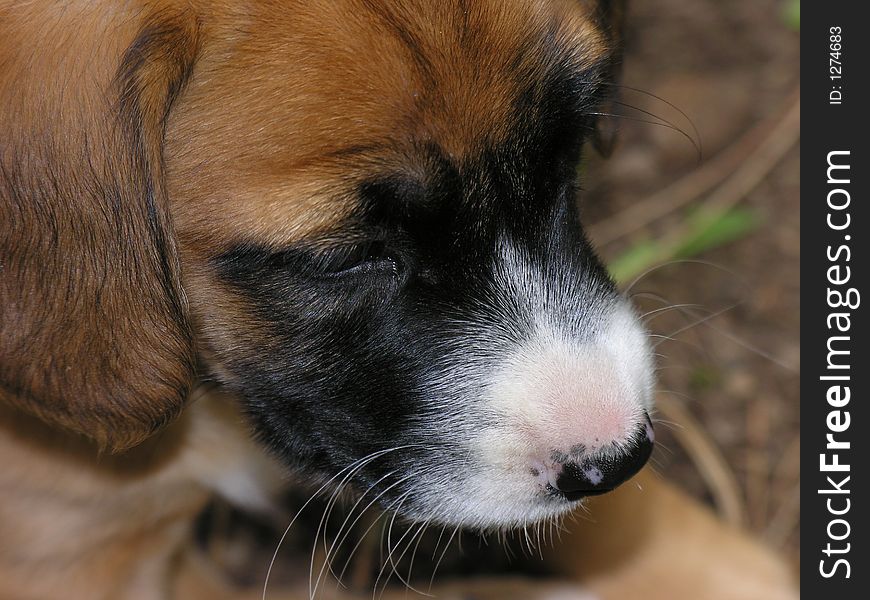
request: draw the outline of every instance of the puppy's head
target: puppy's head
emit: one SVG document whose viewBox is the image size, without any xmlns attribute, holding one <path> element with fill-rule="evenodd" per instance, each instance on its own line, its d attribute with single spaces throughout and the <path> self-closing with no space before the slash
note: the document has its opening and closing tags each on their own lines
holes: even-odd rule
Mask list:
<svg viewBox="0 0 870 600">
<path fill-rule="evenodd" d="M 596 131 L 595 112 L 609 94 L 617 55 L 619 10 L 605 1 L 564 0 L 462 3 L 349 1 L 250 3 L 158 11 L 125 42 L 109 88 L 121 99 L 105 108 L 118 121 L 117 144 L 138 160 L 126 192 L 144 209 L 124 235 L 149 235 L 143 249 L 157 287 L 142 289 L 146 281 L 111 273 L 112 290 L 128 296 L 108 327 L 137 324 L 142 330 L 124 338 L 119 355 L 141 357 L 149 367 L 143 374 L 130 359 L 110 371 L 115 381 L 164 392 L 146 405 L 159 417 L 177 409 L 193 344 L 206 375 L 240 396 L 261 439 L 292 467 L 326 478 L 341 471 L 383 503 L 412 518 L 483 527 L 516 525 L 561 513 L 581 497 L 610 490 L 640 469 L 650 452 L 651 355 L 639 321 L 613 284 L 584 236 L 576 205 L 581 147 Z M 64 346 L 39 350 L 53 386 L 41 386 L 32 369 L 12 370 L 18 397 L 41 398 L 19 404 L 94 435 L 77 415 L 89 408 L 110 416 L 103 438 L 118 430 L 134 441 L 160 422 L 153 417 L 136 429 L 136 397 L 106 396 L 97 377 L 90 377 L 71 400 L 52 365 L 75 354 Z M 83 185 L 95 205 L 113 207 L 126 227 L 128 207 L 113 205 L 101 189 Z M 54 342 L 79 323 L 49 323 Z M 28 314 L 19 296 L 17 315 Z"/>
</svg>

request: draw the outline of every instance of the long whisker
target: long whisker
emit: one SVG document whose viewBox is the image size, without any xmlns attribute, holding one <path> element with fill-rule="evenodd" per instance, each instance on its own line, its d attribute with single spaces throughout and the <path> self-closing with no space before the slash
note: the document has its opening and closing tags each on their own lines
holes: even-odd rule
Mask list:
<svg viewBox="0 0 870 600">
<path fill-rule="evenodd" d="M 376 524 L 403 498 L 401 496 L 394 501 L 374 519 L 367 529 L 363 532 L 354 546 L 351 550 L 347 559 L 338 577 L 339 580 L 343 579 L 345 573 L 349 566 L 354 555 Z M 398 481 L 395 485 L 407 480 L 417 474 L 411 474 Z M 383 545 L 383 539 L 379 544 Z M 387 492 L 386 489 L 381 495 Z M 374 501 L 368 505 L 373 505 Z M 360 517 L 364 514 L 364 510 Z"/>
<path fill-rule="evenodd" d="M 417 540 L 410 558 L 410 562 L 406 579 L 410 582 L 413 576 L 413 568 L 418 549 L 425 535 L 426 530 L 431 523 L 431 519 L 424 522 L 424 525 L 421 532 L 417 538 Z M 411 586 L 408 588 L 418 593 L 423 593 Z"/>
<path fill-rule="evenodd" d="M 695 327 L 713 319 L 735 308 L 741 304 L 738 302 L 717 311 L 713 312 L 706 316 L 684 326 L 672 332 L 667 336 L 662 336 L 674 340 L 679 335 L 684 332 Z M 663 342 L 656 343 L 656 346 Z"/>
<path fill-rule="evenodd" d="M 446 531 L 447 525 L 443 524 L 441 530 L 437 539 L 433 550 L 431 559 L 435 560 L 434 559 L 440 546 L 441 542 Z"/>
<path fill-rule="evenodd" d="M 412 574 L 414 558 L 424 533 L 431 520 L 427 519 L 422 522 L 414 535 L 409 539 L 405 549 L 396 560 L 391 560 L 394 572 L 399 580 L 406 586 L 407 590 L 426 596 L 432 595 L 415 588 L 410 582 Z M 403 578 L 398 569 L 398 565 L 410 549 L 412 544 L 414 544 L 414 550 L 411 557 L 407 578 Z M 414 543 L 415 538 L 417 540 L 415 545 Z"/>
<path fill-rule="evenodd" d="M 347 483 L 370 461 L 360 464 L 349 472 L 336 487 L 333 491 L 325 506 L 314 537 L 314 542 L 312 546 L 311 557 L 309 569 L 309 599 L 311 600 L 315 597 L 317 586 L 312 587 L 313 575 L 318 545 L 318 539 L 322 529 L 324 549 L 327 549 L 327 536 L 328 520 L 334 506 Z M 319 576 L 317 582 L 319 583 L 320 579 Z"/>
<path fill-rule="evenodd" d="M 434 581 L 437 571 L 445 556 L 453 540 L 457 534 L 460 530 L 460 526 L 456 526 L 448 539 L 443 551 L 442 552 L 434 566 L 427 591 L 431 592 L 432 586 L 434 585 Z"/>
<path fill-rule="evenodd" d="M 334 554 L 338 552 L 344 540 L 349 536 L 357 522 L 362 518 L 371 505 L 392 488 L 399 484 L 402 480 L 396 481 L 379 494 L 361 510 L 358 516 L 352 521 L 353 515 L 368 493 L 372 491 L 386 479 L 394 475 L 397 471 L 390 471 L 367 488 L 359 497 L 348 512 L 346 516 L 335 535 L 332 545 L 327 550 L 325 564 L 333 575 L 337 577 L 335 573 L 332 569 L 332 563 L 334 559 Z M 323 573 L 323 569 L 317 579 L 319 580 Z"/>
<path fill-rule="evenodd" d="M 629 296 L 635 285 L 650 274 L 663 268 L 681 264 L 693 264 L 711 267 L 719 270 L 735 278 L 740 284 L 742 288 L 746 289 L 746 283 L 744 279 L 735 272 L 727 268 L 713 262 L 699 259 L 675 259 L 650 267 L 639 275 L 624 289 L 623 294 Z"/>
<path fill-rule="evenodd" d="M 689 303 L 685 303 L 683 304 L 675 304 L 651 310 L 639 316 L 639 318 L 647 323 L 652 322 L 652 318 L 647 319 L 647 317 L 652 317 L 673 310 L 679 310 L 689 308 L 702 308 L 701 305 Z"/>
<path fill-rule="evenodd" d="M 340 493 L 348 482 L 366 466 L 375 459 L 382 456 L 387 452 L 379 451 L 374 457 L 358 466 L 345 476 L 328 503 L 315 536 L 315 544 L 312 550 L 312 557 L 309 575 L 309 586 L 310 598 L 313 599 L 324 573 L 324 569 L 328 567 L 332 573 L 330 556 L 337 547 L 335 543 L 329 548 L 326 529 L 328 526 L 328 521 Z M 316 539 L 320 531 L 320 526 L 323 526 L 323 543 L 326 553 L 323 564 L 313 588 L 311 586 L 317 544 Z M 408 479 L 410 475 L 396 482 L 376 497 L 366 508 L 366 509 L 383 494 L 393 487 Z M 411 444 L 390 449 L 390 452 L 415 447 L 425 447 L 418 444 Z M 361 496 L 354 505 L 354 509 L 361 502 L 362 498 Z M 336 540 L 341 533 L 344 523 L 336 535 Z M 348 516 L 348 518 L 353 514 L 353 508 Z M 384 479 L 386 476 L 380 479 L 375 485 Z M 350 528 L 345 535 L 349 534 Z"/>
<path fill-rule="evenodd" d="M 404 447 L 391 448 L 393 449 L 379 451 L 357 460 L 340 470 L 315 491 L 297 512 L 281 536 L 271 559 L 264 581 L 262 596 L 262 600 L 266 600 L 267 589 L 271 573 L 277 558 L 278 553 L 290 530 L 306 508 L 324 490 L 328 487 L 346 471 L 353 468 L 361 462 L 365 461 L 374 455 L 379 456 Z"/>
<path fill-rule="evenodd" d="M 601 85 L 606 85 L 639 93 L 645 95 L 661 102 L 678 112 L 690 125 L 696 138 L 697 138 L 700 145 L 701 137 L 693 119 L 682 109 L 680 107 L 664 98 L 645 90 L 619 83 L 613 82 L 600 82 Z"/>
<path fill-rule="evenodd" d="M 411 478 L 411 475 L 406 476 L 391 484 L 376 496 L 362 509 L 354 520 L 348 524 L 356 509 L 362 501 L 364 497 L 385 479 L 395 474 L 394 470 L 378 480 L 363 493 L 353 506 L 336 534 L 335 540 L 327 552 L 325 560 L 317 579 L 314 588 L 316 590 L 326 568 L 334 575 L 340 585 L 344 571 L 343 569 L 341 575 L 336 575 L 332 567 L 333 562 L 340 547 L 351 533 L 354 527 L 370 508 L 375 503 L 392 489 Z M 362 539 L 351 550 L 351 555 L 358 547 Z M 364 538 L 372 526 L 361 536 Z"/>
<path fill-rule="evenodd" d="M 661 122 L 672 126 L 676 129 L 683 132 L 691 139 L 696 150 L 696 158 L 699 163 L 702 159 L 703 155 L 702 153 L 701 140 L 696 130 L 693 131 L 695 135 L 690 137 L 690 135 L 671 121 L 655 113 L 624 102 L 614 100 L 613 104 L 632 110 L 659 120 Z M 694 123 L 690 122 L 694 130 L 694 124 Z"/>
<path fill-rule="evenodd" d="M 690 326 L 701 325 L 708 328 L 732 342 L 757 355 L 790 372 L 796 373 L 799 370 L 794 366 L 786 363 L 774 355 L 730 332 L 722 329 L 712 324 L 706 318 Z M 693 310 L 686 310 L 687 314 L 697 318 L 697 315 Z M 740 304 L 736 304 L 726 309 L 733 308 Z"/>
<path fill-rule="evenodd" d="M 303 512 L 311 502 L 336 479 L 342 475 L 345 471 L 352 468 L 359 462 L 366 459 L 363 458 L 342 469 L 327 481 L 316 491 L 309 498 L 297 512 L 281 536 L 271 559 L 265 578 L 262 596 L 262 600 L 266 600 L 267 589 L 272 570 L 276 561 L 278 553 L 287 535 L 292 527 Z"/>
<path fill-rule="evenodd" d="M 597 116 L 602 116 L 628 120 L 645 124 L 662 127 L 673 131 L 679 134 L 691 143 L 696 152 L 700 155 L 700 147 L 696 141 L 686 132 L 682 129 L 668 122 L 660 120 L 649 120 L 622 114 L 595 111 L 593 112 L 585 112 L 584 115 Z"/>
<path fill-rule="evenodd" d="M 383 560 L 383 564 L 374 584 L 373 593 L 373 599 L 377 597 L 379 584 L 387 568 L 391 564 L 390 559 L 398 544 L 413 530 L 409 528 L 407 532 L 399 539 L 396 546 L 393 546 L 391 541 L 392 535 L 392 531 L 394 524 L 403 504 L 409 499 L 412 491 L 407 491 L 400 497 L 400 501 L 393 511 L 393 515 L 386 530 L 386 541 L 387 557 Z M 381 591 L 381 595 L 383 594 L 389 581 L 389 574 Z"/>
</svg>

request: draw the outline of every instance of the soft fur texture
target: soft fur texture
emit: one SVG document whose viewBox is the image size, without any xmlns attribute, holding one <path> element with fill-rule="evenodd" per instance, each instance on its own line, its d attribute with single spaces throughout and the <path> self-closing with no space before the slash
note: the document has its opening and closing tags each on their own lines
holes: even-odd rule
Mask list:
<svg viewBox="0 0 870 600">
<path fill-rule="evenodd" d="M 586 241 L 576 209 L 577 171 L 582 145 L 595 131 L 596 109 L 607 96 L 618 56 L 610 5 L 575 2 L 381 3 L 348 0 L 343 2 L 231 3 L 117 5 L 10 5 L 5 12 L 3 210 L 12 234 L 4 240 L 3 337 L 4 394 L 12 404 L 118 450 L 133 446 L 175 417 L 187 399 L 198 360 L 202 376 L 237 394 L 261 439 L 293 469 L 322 477 L 389 448 L 357 471 L 356 478 L 413 518 L 488 528 L 529 523 L 570 509 L 559 483 L 568 469 L 592 486 L 613 475 L 647 421 L 653 368 L 644 333 Z M 20 37 L 35 22 L 44 22 L 28 48 Z M 552 354 L 544 360 L 525 355 L 534 347 Z"/>
<path fill-rule="evenodd" d="M 262 506 L 279 469 L 246 438 L 250 429 L 287 470 L 320 482 L 353 467 L 354 481 L 408 518 L 486 529 L 518 525 L 566 513 L 585 495 L 607 491 L 635 472 L 649 456 L 652 362 L 644 331 L 585 239 L 577 209 L 577 168 L 585 141 L 608 145 L 593 115 L 613 91 L 623 10 L 619 2 L 570 0 L 449 2 L 348 0 L 252 1 L 6 2 L 0 3 L 0 392 L 4 404 L 0 454 L 14 466 L 0 474 L 0 592 L 10 597 L 163 598 L 190 582 L 177 572 L 188 524 L 212 491 Z"/>
</svg>

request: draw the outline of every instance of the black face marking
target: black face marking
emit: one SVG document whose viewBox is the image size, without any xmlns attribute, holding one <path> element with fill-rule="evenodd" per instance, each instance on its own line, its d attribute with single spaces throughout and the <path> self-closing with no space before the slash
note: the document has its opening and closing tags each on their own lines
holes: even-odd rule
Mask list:
<svg viewBox="0 0 870 600">
<path fill-rule="evenodd" d="M 511 134 L 496 146 L 490 145 L 461 160 L 451 160 L 431 140 L 418 145 L 415 170 L 374 174 L 358 188 L 359 210 L 345 225 L 356 241 L 343 244 L 322 241 L 276 251 L 253 244 L 241 245 L 213 259 L 216 274 L 242 300 L 255 332 L 230 351 L 210 349 L 221 366 L 219 379 L 242 397 L 262 439 L 291 466 L 317 474 L 330 476 L 359 459 L 385 449 L 400 448 L 370 461 L 356 478 L 364 487 L 379 481 L 386 504 L 407 492 L 406 511 L 423 513 L 413 487 L 459 466 L 468 471 L 466 438 L 498 419 L 474 396 L 459 401 L 443 381 L 458 389 L 469 384 L 463 361 L 476 365 L 499 360 L 503 344 L 524 342 L 536 316 L 521 290 L 505 288 L 505 246 L 515 250 L 572 303 L 565 318 L 569 323 L 590 322 L 573 329 L 595 332 L 594 307 L 613 301 L 616 289 L 583 233 L 576 207 L 576 171 L 585 134 L 592 124 L 585 114 L 598 101 L 600 73 L 597 67 L 579 74 L 547 67 L 545 78 L 533 73 L 523 75 L 529 82 L 517 99 Z M 444 435 L 446 411 L 461 416 L 461 425 Z M 415 476 L 407 484 L 397 485 L 406 474 Z M 570 458 L 560 453 L 558 463 Z"/>
<path fill-rule="evenodd" d="M 516 342 L 522 341 L 530 315 L 497 299 L 504 294 L 492 269 L 501 239 L 524 250 L 542 269 L 570 273 L 574 286 L 612 295 L 613 286 L 583 235 L 576 214 L 572 169 L 551 170 L 535 164 L 525 149 L 514 145 L 489 151 L 468 164 L 453 166 L 442 159 L 428 186 L 407 181 L 397 176 L 378 177 L 360 187 L 360 226 L 372 232 L 373 242 L 324 252 L 299 247 L 275 253 L 253 246 L 241 246 L 215 259 L 218 274 L 247 300 L 267 343 L 252 353 L 228 356 L 225 363 L 236 379 L 227 383 L 242 395 L 262 437 L 292 466 L 332 474 L 355 460 L 382 449 L 423 443 L 428 448 L 435 448 L 438 461 L 463 454 L 450 440 L 422 440 L 411 433 L 437 414 L 437 401 L 426 388 L 429 373 L 444 363 L 445 355 L 475 352 L 464 323 L 475 323 L 474 328 L 492 328 Z M 394 482 L 410 464 L 432 462 L 432 450 L 412 447 L 374 461 L 365 470 L 364 481 L 371 483 L 397 469 L 400 475 L 385 478 L 385 484 Z"/>
</svg>

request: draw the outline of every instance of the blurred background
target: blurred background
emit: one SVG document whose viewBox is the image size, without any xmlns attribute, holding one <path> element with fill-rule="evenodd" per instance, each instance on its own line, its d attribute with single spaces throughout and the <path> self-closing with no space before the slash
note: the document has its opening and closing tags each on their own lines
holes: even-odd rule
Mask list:
<svg viewBox="0 0 870 600">
<path fill-rule="evenodd" d="M 799 561 L 799 224 L 799 52 L 800 0 L 630 0 L 622 90 L 607 112 L 605 125 L 618 133 L 609 159 L 590 151 L 584 166 L 581 207 L 591 237 L 623 289 L 633 297 L 653 334 L 660 367 L 654 470 L 715 509 L 724 520 L 746 527 L 797 568 Z M 449 549 L 437 530 L 413 543 L 413 553 L 390 559 L 402 566 L 382 567 L 385 524 L 374 514 L 355 521 L 343 551 L 332 559 L 336 573 L 349 588 L 371 592 L 375 575 L 394 584 L 415 580 L 429 581 L 436 556 L 439 577 L 486 572 L 541 573 L 545 566 L 524 548 L 524 540 L 490 540 L 462 533 Z M 200 521 L 202 546 L 242 585 L 260 585 L 287 520 L 307 498 L 287 498 L 287 508 L 275 522 L 240 514 L 217 503 Z M 320 563 L 327 543 L 345 521 L 340 502 L 331 513 L 328 499 L 311 503 L 286 535 L 269 583 L 275 585 L 309 577 L 309 563 Z M 397 522 L 393 546 L 408 531 Z M 366 531 L 372 533 L 358 547 L 353 544 Z M 413 556 L 428 557 L 415 568 Z"/>
<path fill-rule="evenodd" d="M 585 176 L 584 219 L 603 258 L 647 318 L 659 353 L 658 435 L 661 442 L 653 458 L 656 470 L 714 507 L 726 520 L 747 526 L 797 566 L 799 558 L 799 318 L 800 314 L 799 177 L 799 50 L 800 0 L 631 0 L 621 98 L 609 109 L 619 136 L 612 156 L 607 161 L 590 154 Z"/>
</svg>

